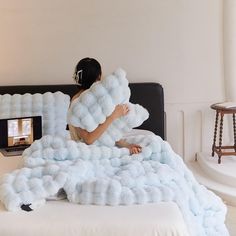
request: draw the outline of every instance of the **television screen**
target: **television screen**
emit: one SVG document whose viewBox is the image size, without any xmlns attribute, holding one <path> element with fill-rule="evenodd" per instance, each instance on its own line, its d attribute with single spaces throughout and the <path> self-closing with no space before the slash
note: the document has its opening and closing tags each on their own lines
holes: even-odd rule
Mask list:
<svg viewBox="0 0 236 236">
<path fill-rule="evenodd" d="M 32 117 L 30 118 L 21 118 L 9 120 L 7 121 L 8 137 L 8 147 L 14 146 L 29 145 L 33 142 L 33 137 L 34 133 L 33 126 L 33 119 Z"/>
<path fill-rule="evenodd" d="M 34 116 L 30 117 L 21 117 L 5 119 L 0 119 L 0 148 L 12 147 L 21 146 L 29 146 L 33 141 L 42 137 L 42 123 L 41 116 Z"/>
</svg>

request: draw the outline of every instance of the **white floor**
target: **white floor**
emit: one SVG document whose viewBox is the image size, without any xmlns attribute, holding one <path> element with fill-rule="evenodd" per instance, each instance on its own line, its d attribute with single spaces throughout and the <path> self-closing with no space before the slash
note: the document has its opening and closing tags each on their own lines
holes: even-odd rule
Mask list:
<svg viewBox="0 0 236 236">
<path fill-rule="evenodd" d="M 226 219 L 226 225 L 228 229 L 231 236 L 236 236 L 236 207 L 228 206 L 228 211 Z"/>
<path fill-rule="evenodd" d="M 187 163 L 190 169 L 191 169 L 194 175 L 199 182 L 207 187 L 207 188 L 212 190 L 218 195 L 222 198 L 227 205 L 228 210 L 226 218 L 226 225 L 228 229 L 231 236 L 236 236 L 236 156 L 224 156 L 221 160 L 221 164 L 218 164 L 218 156 L 211 157 L 210 153 L 198 153 L 197 157 L 197 161 Z"/>
<path fill-rule="evenodd" d="M 223 156 L 221 159 L 221 164 L 218 164 L 218 157 L 216 154 L 213 158 L 209 153 L 198 153 L 197 160 L 200 165 L 201 165 L 202 169 L 206 171 L 212 178 L 224 184 L 226 180 L 228 183 L 228 185 L 236 187 L 236 170 L 235 172 L 236 166 L 236 156 Z"/>
<path fill-rule="evenodd" d="M 187 165 L 193 173 L 198 182 L 204 185 L 209 189 L 213 191 L 218 195 L 225 201 L 227 205 L 236 206 L 236 161 L 235 157 L 231 157 L 227 156 L 222 158 L 222 163 L 218 165 L 217 157 L 212 157 L 208 154 L 204 153 L 198 153 L 197 157 L 197 161 L 189 162 L 188 161 Z"/>
</svg>

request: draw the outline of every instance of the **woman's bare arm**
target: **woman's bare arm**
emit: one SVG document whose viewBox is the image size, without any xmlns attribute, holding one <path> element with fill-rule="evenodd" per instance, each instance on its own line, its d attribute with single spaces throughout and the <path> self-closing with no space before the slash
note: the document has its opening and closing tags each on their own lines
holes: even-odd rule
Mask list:
<svg viewBox="0 0 236 236">
<path fill-rule="evenodd" d="M 129 145 L 131 145 L 124 140 L 122 139 L 116 142 L 116 146 L 121 148 L 126 147 L 124 148 L 129 148 Z"/>
<path fill-rule="evenodd" d="M 120 147 L 120 148 L 124 147 L 129 149 L 131 155 L 132 154 L 137 154 L 141 152 L 142 151 L 142 147 L 139 145 L 135 144 L 131 144 L 122 139 L 116 142 L 116 146 Z"/>
<path fill-rule="evenodd" d="M 94 143 L 107 129 L 114 120 L 122 116 L 126 115 L 129 111 L 129 110 L 128 106 L 124 104 L 125 105 L 117 105 L 115 109 L 111 115 L 107 117 L 106 121 L 98 126 L 94 131 L 90 132 L 87 131 L 78 127 L 76 129 L 79 135 L 84 141 L 85 143 L 89 145 Z"/>
</svg>

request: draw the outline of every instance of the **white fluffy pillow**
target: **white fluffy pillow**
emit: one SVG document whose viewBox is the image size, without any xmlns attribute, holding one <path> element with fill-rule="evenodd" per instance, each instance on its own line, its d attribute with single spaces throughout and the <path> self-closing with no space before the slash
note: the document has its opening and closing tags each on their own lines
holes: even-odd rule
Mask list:
<svg viewBox="0 0 236 236">
<path fill-rule="evenodd" d="M 137 104 L 133 104 L 129 103 L 130 94 L 130 90 L 128 86 L 128 81 L 126 78 L 126 74 L 124 70 L 118 69 L 111 75 L 102 80 L 95 83 L 91 86 L 91 88 L 82 93 L 80 96 L 73 101 L 70 107 L 67 118 L 68 123 L 76 127 L 79 127 L 88 131 L 91 132 L 97 128 L 99 124 L 104 123 L 106 119 L 114 110 L 116 105 L 121 104 L 128 103 L 130 111 L 127 115 L 118 119 L 113 122 L 102 136 L 98 139 L 96 143 L 105 145 L 109 146 L 113 146 L 115 142 L 121 139 L 124 133 L 140 125 L 147 119 L 149 115 L 146 109 L 141 106 Z"/>
<path fill-rule="evenodd" d="M 70 102 L 70 98 L 69 95 L 64 94 L 61 92 L 50 93 L 52 92 L 47 92 L 43 94 L 35 93 L 37 94 L 31 94 L 27 93 L 22 95 L 18 94 L 10 95 L 8 94 L 0 95 L 0 119 L 9 118 L 21 117 L 36 116 L 42 116 L 42 131 L 43 135 L 51 134 L 52 135 L 56 134 L 57 135 L 65 135 L 66 131 L 66 117 Z"/>
</svg>

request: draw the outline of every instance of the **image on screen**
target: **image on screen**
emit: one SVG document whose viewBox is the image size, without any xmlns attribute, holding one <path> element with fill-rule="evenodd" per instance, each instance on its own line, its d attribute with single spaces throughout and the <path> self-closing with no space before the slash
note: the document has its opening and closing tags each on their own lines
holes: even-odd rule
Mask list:
<svg viewBox="0 0 236 236">
<path fill-rule="evenodd" d="M 8 141 L 8 147 L 15 146 L 25 146 L 30 145 L 33 141 L 33 118 L 21 118 L 17 119 L 12 119 L 7 121 Z"/>
</svg>

